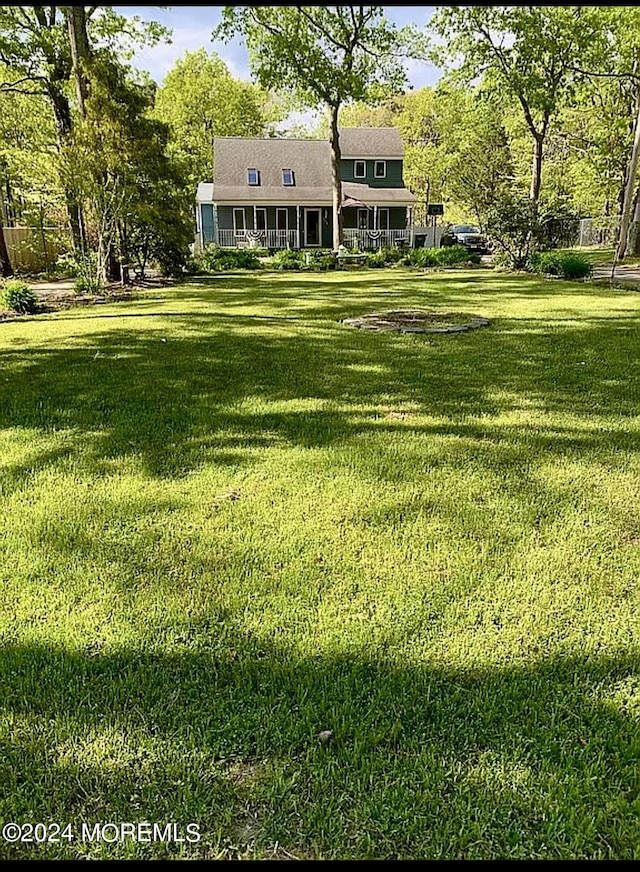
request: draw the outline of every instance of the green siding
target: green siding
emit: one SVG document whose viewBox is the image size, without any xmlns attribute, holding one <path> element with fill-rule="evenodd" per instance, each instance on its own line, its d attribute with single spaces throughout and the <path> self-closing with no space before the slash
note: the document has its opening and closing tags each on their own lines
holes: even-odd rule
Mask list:
<svg viewBox="0 0 640 872">
<path fill-rule="evenodd" d="M 403 160 L 386 160 L 386 177 L 382 179 L 375 178 L 374 173 L 374 167 L 375 161 L 371 160 L 365 161 L 366 165 L 366 178 L 356 178 L 354 174 L 355 162 L 353 159 L 345 160 L 344 158 L 341 162 L 341 173 L 343 182 L 353 182 L 365 184 L 375 187 L 404 187 L 403 176 Z"/>
</svg>

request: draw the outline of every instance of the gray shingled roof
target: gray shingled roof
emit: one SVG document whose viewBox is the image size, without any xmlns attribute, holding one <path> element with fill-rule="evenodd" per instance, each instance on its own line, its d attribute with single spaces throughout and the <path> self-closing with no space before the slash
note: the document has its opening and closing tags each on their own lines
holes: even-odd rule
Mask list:
<svg viewBox="0 0 640 872">
<path fill-rule="evenodd" d="M 340 128 L 340 146 L 343 157 L 351 158 L 355 157 L 386 158 L 393 158 L 400 159 L 404 157 L 404 149 L 400 133 L 396 128 Z"/>
<path fill-rule="evenodd" d="M 248 188 L 254 196 L 260 188 L 276 187 L 282 189 L 282 168 L 290 168 L 294 170 L 296 185 L 306 188 L 331 187 L 329 143 L 324 141 L 284 139 L 252 139 L 215 137 L 214 142 L 214 181 L 216 186 Z M 260 186 L 247 186 L 247 168 L 257 168 L 260 172 Z"/>
<path fill-rule="evenodd" d="M 258 202 L 271 201 L 295 203 L 309 202 L 330 204 L 332 200 L 329 141 L 285 139 L 256 139 L 232 137 L 216 137 L 214 141 L 214 183 L 201 183 L 198 188 L 198 202 Z M 399 132 L 394 128 L 341 128 L 341 142 L 343 154 L 347 156 L 402 158 L 403 148 Z M 364 184 L 344 183 L 344 196 L 353 196 L 366 202 L 409 204 L 415 202 L 415 197 L 405 188 L 371 188 Z M 251 167 L 260 171 L 260 186 L 250 186 L 247 182 L 247 171 Z M 282 168 L 290 168 L 294 171 L 295 186 L 282 185 Z"/>
</svg>

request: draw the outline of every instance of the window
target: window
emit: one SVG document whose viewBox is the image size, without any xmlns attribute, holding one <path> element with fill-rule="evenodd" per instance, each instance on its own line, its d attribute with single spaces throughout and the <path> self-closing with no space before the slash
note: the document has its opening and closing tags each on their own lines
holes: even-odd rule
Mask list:
<svg viewBox="0 0 640 872">
<path fill-rule="evenodd" d="M 369 209 L 358 209 L 358 229 L 363 230 L 369 229 Z"/>
<path fill-rule="evenodd" d="M 255 215 L 256 221 L 256 225 L 255 230 L 262 231 L 267 231 L 267 210 L 264 208 L 257 208 Z"/>
<path fill-rule="evenodd" d="M 354 163 L 354 178 L 366 178 L 366 162 L 362 160 L 356 160 Z"/>
<path fill-rule="evenodd" d="M 288 231 L 288 210 L 285 208 L 278 208 L 276 212 L 276 223 L 278 231 Z"/>
<path fill-rule="evenodd" d="M 288 186 L 292 186 L 295 184 L 294 179 L 294 174 L 292 169 L 283 169 L 282 171 L 283 181 L 283 185 Z"/>
<path fill-rule="evenodd" d="M 386 178 L 386 161 L 379 160 L 381 161 L 375 161 L 374 174 L 375 178 Z"/>
<path fill-rule="evenodd" d="M 234 228 L 236 235 L 244 233 L 245 227 L 245 213 L 243 208 L 234 208 L 233 212 Z"/>
<path fill-rule="evenodd" d="M 259 171 L 255 168 L 249 168 L 247 171 L 248 180 L 248 184 L 252 186 L 256 186 L 260 185 L 260 178 Z"/>
<path fill-rule="evenodd" d="M 385 230 L 385 231 L 389 229 L 389 208 L 383 208 L 378 210 L 378 230 Z"/>
</svg>

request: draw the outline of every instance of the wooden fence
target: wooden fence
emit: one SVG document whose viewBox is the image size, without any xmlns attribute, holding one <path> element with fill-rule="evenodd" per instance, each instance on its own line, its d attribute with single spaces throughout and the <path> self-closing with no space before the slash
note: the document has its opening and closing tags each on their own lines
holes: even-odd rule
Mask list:
<svg viewBox="0 0 640 872">
<path fill-rule="evenodd" d="M 34 228 L 33 227 L 5 227 L 0 231 L 4 234 L 10 261 L 13 269 L 19 272 L 42 272 L 51 270 L 54 265 L 59 254 L 69 250 L 71 242 L 69 230 L 65 228 L 55 227 Z"/>
</svg>

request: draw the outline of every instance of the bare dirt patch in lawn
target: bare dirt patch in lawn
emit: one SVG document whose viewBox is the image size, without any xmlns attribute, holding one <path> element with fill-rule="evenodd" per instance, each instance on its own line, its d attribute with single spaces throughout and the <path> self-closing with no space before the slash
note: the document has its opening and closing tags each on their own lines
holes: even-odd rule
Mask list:
<svg viewBox="0 0 640 872">
<path fill-rule="evenodd" d="M 405 310 L 396 310 L 380 313 L 374 313 L 342 320 L 345 325 L 358 329 L 378 331 L 394 331 L 408 333 L 460 333 L 490 325 L 488 319 L 478 316 L 457 312 L 437 313 L 411 309 Z"/>
</svg>

